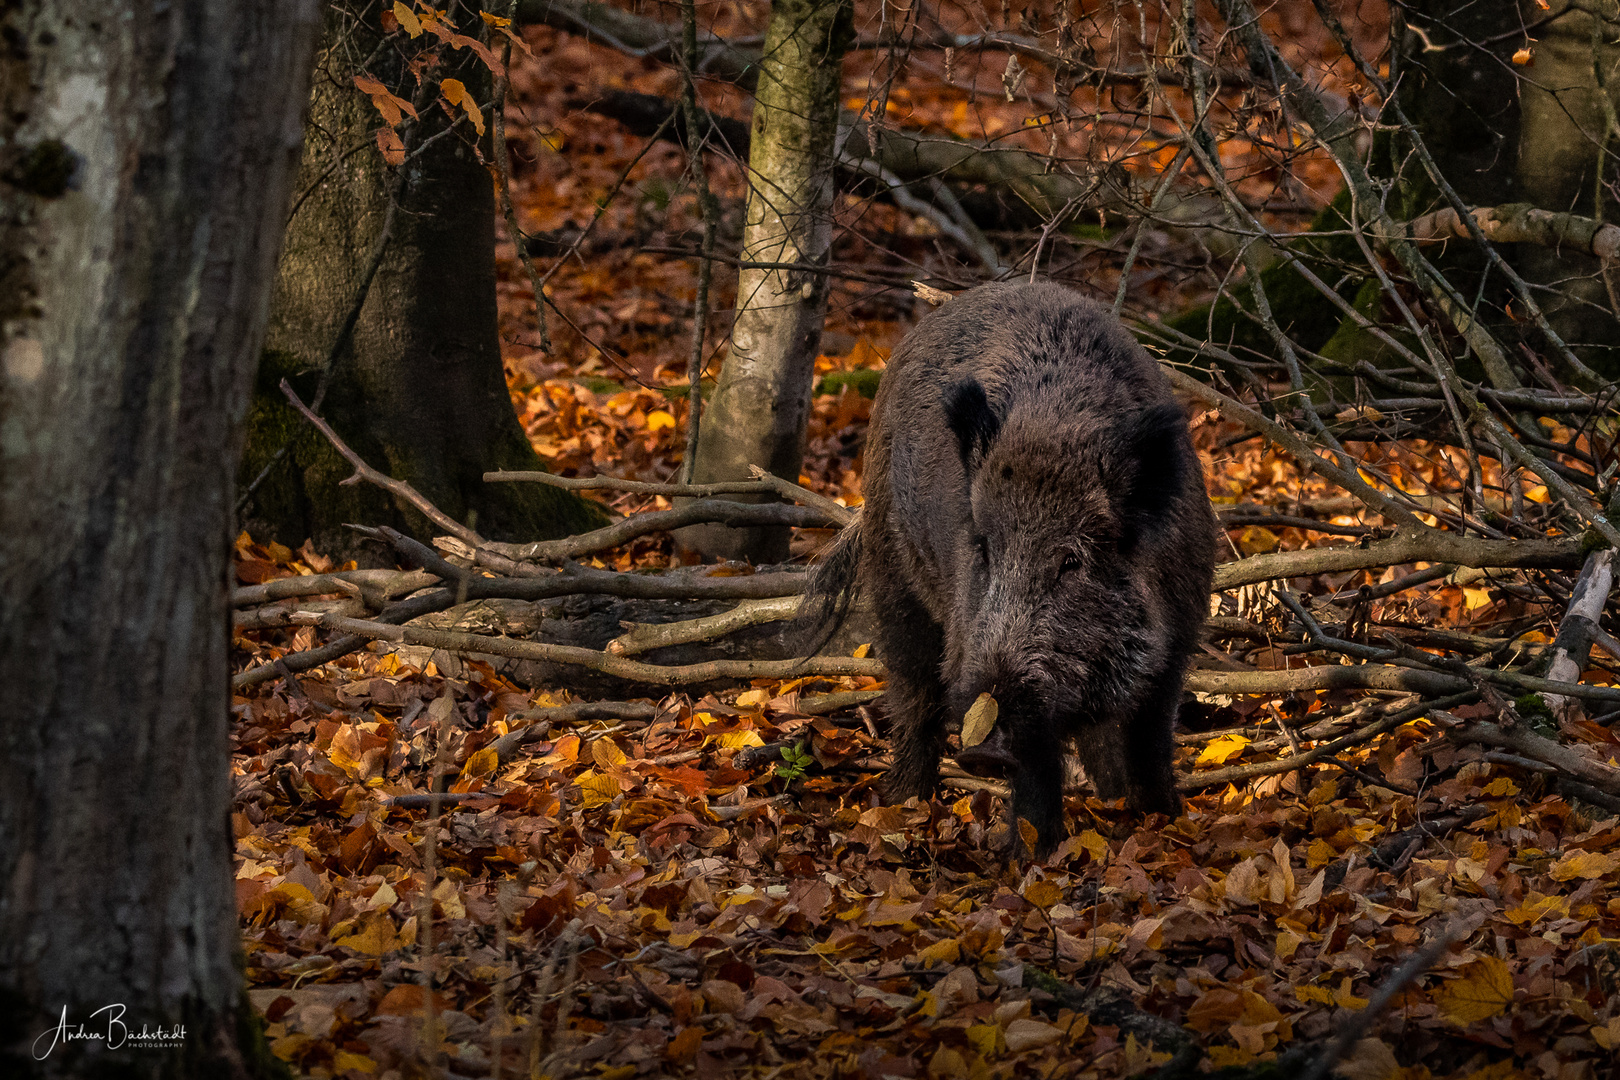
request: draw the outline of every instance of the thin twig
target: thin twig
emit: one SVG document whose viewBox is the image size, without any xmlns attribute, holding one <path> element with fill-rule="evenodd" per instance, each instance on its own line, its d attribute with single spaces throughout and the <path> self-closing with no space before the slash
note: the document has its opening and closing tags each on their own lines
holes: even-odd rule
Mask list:
<svg viewBox="0 0 1620 1080">
<path fill-rule="evenodd" d="M 302 402 L 287 380 L 283 379 L 280 384 L 281 390 L 298 411 L 315 426 L 354 468 L 356 473 L 339 483 L 347 485 L 363 480 L 381 488 L 407 501 L 414 506 L 436 525 L 476 548 L 487 543 L 473 530 L 449 517 L 407 483 L 390 477 L 371 467 L 341 439 L 331 427 Z"/>
<path fill-rule="evenodd" d="M 540 276 L 527 249 L 526 238 L 518 224 L 511 197 L 510 184 L 511 175 L 509 150 L 506 139 L 505 114 L 513 40 L 508 36 L 503 49 L 502 68 L 495 79 L 491 109 L 492 153 L 496 174 L 500 205 L 508 235 L 529 281 L 535 298 L 536 318 L 542 351 L 550 353 L 551 345 L 544 304 L 540 298 L 544 291 Z M 506 15 L 510 19 L 516 16 L 518 0 L 510 0 Z M 488 44 L 489 28 L 486 23 L 483 37 Z"/>
</svg>

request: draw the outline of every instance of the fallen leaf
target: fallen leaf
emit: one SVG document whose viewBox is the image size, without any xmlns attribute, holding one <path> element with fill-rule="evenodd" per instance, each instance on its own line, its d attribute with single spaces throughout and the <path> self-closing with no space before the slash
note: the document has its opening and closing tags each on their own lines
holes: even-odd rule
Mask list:
<svg viewBox="0 0 1620 1080">
<path fill-rule="evenodd" d="M 1510 970 L 1506 962 L 1496 957 L 1486 956 L 1463 966 L 1457 978 L 1444 981 L 1434 992 L 1434 999 L 1442 1014 L 1456 1023 L 1466 1024 L 1485 1019 L 1503 1012 L 1513 1001 L 1513 984 Z"/>
</svg>

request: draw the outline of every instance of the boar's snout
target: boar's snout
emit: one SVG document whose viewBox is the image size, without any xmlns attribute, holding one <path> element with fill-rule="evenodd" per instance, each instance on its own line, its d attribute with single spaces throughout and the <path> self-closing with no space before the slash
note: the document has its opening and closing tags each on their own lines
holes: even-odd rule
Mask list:
<svg viewBox="0 0 1620 1080">
<path fill-rule="evenodd" d="M 985 739 L 975 746 L 966 748 L 957 755 L 957 762 L 962 768 L 975 775 L 1000 778 L 1012 778 L 1019 770 L 1019 760 L 1014 751 L 1005 725 L 998 722 Z"/>
</svg>

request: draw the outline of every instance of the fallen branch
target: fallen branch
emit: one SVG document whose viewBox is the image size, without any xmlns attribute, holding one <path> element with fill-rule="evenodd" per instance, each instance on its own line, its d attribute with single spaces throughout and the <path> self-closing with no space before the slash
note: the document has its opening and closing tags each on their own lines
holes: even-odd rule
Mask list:
<svg viewBox="0 0 1620 1080">
<path fill-rule="evenodd" d="M 1590 785 L 1582 783 L 1565 776 L 1554 766 L 1515 754 L 1498 751 L 1490 751 L 1484 754 L 1484 760 L 1544 775 L 1550 778 L 1556 791 L 1567 798 L 1580 799 L 1613 813 L 1620 813 L 1620 796 L 1612 795 Z"/>
<path fill-rule="evenodd" d="M 289 676 L 323 665 L 364 647 L 369 638 L 353 635 L 342 635 L 322 646 L 285 656 L 275 661 L 248 669 L 233 676 L 231 685 L 232 691 L 242 691 L 274 678 Z M 455 603 L 455 593 L 445 588 L 397 602 L 382 611 L 373 621 L 379 624 L 402 622 L 449 608 Z"/>
<path fill-rule="evenodd" d="M 293 620 L 302 625 L 316 625 L 350 636 L 440 649 L 455 653 L 467 653 L 575 665 L 623 679 L 663 686 L 677 686 L 719 679 L 783 679 L 808 675 L 881 676 L 884 670 L 878 660 L 847 657 L 814 657 L 802 660 L 762 661 L 720 660 L 697 664 L 667 667 L 633 661 L 594 650 L 494 637 L 454 631 L 446 631 L 313 614 Z"/>
<path fill-rule="evenodd" d="M 1381 735 L 1434 710 L 1450 708 L 1474 700 L 1476 692 L 1468 691 L 1430 702 L 1424 702 L 1390 713 L 1339 738 L 1321 743 L 1309 750 L 1277 760 L 1244 764 L 1192 774 L 1177 783 L 1178 790 L 1193 791 L 1227 784 L 1242 783 L 1260 777 L 1287 773 L 1335 755 L 1346 749 L 1364 744 Z"/>
<path fill-rule="evenodd" d="M 800 698 L 797 707 L 799 713 L 812 716 L 824 715 L 844 709 L 869 703 L 883 696 L 884 690 L 858 690 L 823 694 Z"/>
<path fill-rule="evenodd" d="M 824 508 L 776 503 L 756 504 L 715 498 L 700 500 L 668 510 L 640 513 L 600 529 L 555 540 L 522 544 L 481 541 L 472 543 L 458 533 L 456 537 L 476 550 L 492 552 L 513 560 L 541 563 L 556 563 L 609 549 L 650 533 L 667 531 L 694 524 L 716 524 L 736 528 L 766 525 L 818 528 L 840 525 L 844 523 Z"/>
<path fill-rule="evenodd" d="M 788 571 L 718 576 L 694 573 L 645 574 L 608 571 L 575 564 L 559 569 L 528 568 L 532 571 L 521 577 L 486 577 L 450 562 L 425 545 L 390 528 L 382 527 L 366 531 L 391 543 L 403 557 L 456 585 L 464 599 L 509 599 L 533 601 L 574 594 L 598 594 L 640 599 L 733 599 L 768 598 L 802 594 L 808 575 Z M 469 557 L 477 553 L 466 547 L 460 551 Z M 454 538 L 440 538 L 436 542 L 445 542 Z"/>
<path fill-rule="evenodd" d="M 815 492 L 752 466 L 756 478 L 751 480 L 701 484 L 657 483 L 602 476 L 571 478 L 535 471 L 487 471 L 482 478 L 487 482 L 536 482 L 569 490 L 612 490 L 640 494 L 696 498 L 733 494 L 777 494 L 787 499 L 823 510 L 841 526 L 855 516 L 851 509 Z"/>
<path fill-rule="evenodd" d="M 1527 202 L 1472 209 L 1470 214 L 1484 238 L 1499 243 L 1526 243 L 1586 253 L 1603 260 L 1613 260 L 1620 255 L 1620 226 L 1573 214 L 1543 210 Z M 1470 230 L 1455 208 L 1447 207 L 1408 222 L 1405 231 L 1409 238 L 1420 243 L 1472 239 Z"/>
<path fill-rule="evenodd" d="M 1217 565 L 1215 577 L 1216 591 L 1269 580 L 1309 576 L 1324 573 L 1402 565 L 1422 561 L 1481 568 L 1576 569 L 1584 558 L 1578 540 L 1497 540 L 1477 538 L 1425 527 L 1416 532 L 1400 531 L 1396 536 L 1364 546 L 1320 547 L 1255 556 Z"/>
<path fill-rule="evenodd" d="M 1325 1080 L 1333 1068 L 1369 1030 L 1371 1025 L 1383 1012 L 1394 997 L 1437 962 L 1453 943 L 1466 937 L 1459 924 L 1453 923 L 1422 948 L 1387 974 L 1379 983 L 1364 1008 L 1349 1015 L 1342 1025 L 1337 1037 L 1301 1076 L 1299 1080 Z"/>
<path fill-rule="evenodd" d="M 1455 694 L 1475 686 L 1472 678 L 1422 668 L 1365 663 L 1344 665 L 1328 664 L 1299 668 L 1246 671 L 1193 670 L 1187 675 L 1186 688 L 1196 692 L 1231 694 L 1272 694 L 1310 690 L 1380 690 L 1427 694 Z M 1486 668 L 1471 668 L 1480 679 L 1528 692 L 1561 694 L 1586 699 L 1620 703 L 1620 689 L 1544 679 Z"/>
<path fill-rule="evenodd" d="M 1563 774 L 1588 784 L 1611 796 L 1620 796 L 1620 769 L 1589 757 L 1571 747 L 1543 737 L 1523 727 L 1507 727 L 1481 721 L 1466 723 L 1447 732 L 1448 737 L 1456 741 L 1500 748 L 1552 766 Z"/>
<path fill-rule="evenodd" d="M 629 632 L 609 642 L 605 648 L 611 654 L 621 656 L 635 655 L 666 646 L 712 640 L 742 628 L 792 619 L 800 607 L 800 597 L 789 596 L 757 600 L 745 600 L 729 611 L 701 618 L 669 623 L 642 623 L 626 624 Z"/>
<path fill-rule="evenodd" d="M 382 569 L 366 569 L 327 574 L 294 576 L 236 588 L 231 593 L 232 607 L 252 607 L 284 599 L 340 593 L 365 599 L 368 594 L 388 598 L 409 593 L 437 584 L 439 579 L 423 573 Z"/>
<path fill-rule="evenodd" d="M 549 735 L 552 724 L 577 722 L 584 720 L 605 720 L 622 719 L 648 721 L 655 719 L 659 711 L 658 706 L 645 702 L 602 701 L 598 702 L 577 702 L 562 706 L 536 708 L 519 713 L 515 718 L 530 721 L 527 725 L 499 737 L 488 745 L 495 750 L 499 761 L 504 764 L 523 746 L 542 739 Z"/>
<path fill-rule="evenodd" d="M 1593 629 L 1597 627 L 1613 586 L 1613 549 L 1603 549 L 1592 553 L 1588 558 L 1575 585 L 1551 650 L 1551 659 L 1545 673 L 1549 680 L 1577 681 L 1585 668 L 1593 638 Z M 1577 718 L 1579 710 L 1574 701 L 1565 695 L 1547 694 L 1545 704 L 1559 722 L 1568 722 Z"/>
<path fill-rule="evenodd" d="M 291 615 L 301 610 L 310 610 L 353 617 L 361 617 L 367 614 L 367 605 L 358 598 L 347 598 L 340 600 L 311 600 L 306 597 L 284 600 L 250 609 L 240 609 L 232 612 L 232 630 L 242 631 L 283 628 L 292 625 Z"/>
</svg>

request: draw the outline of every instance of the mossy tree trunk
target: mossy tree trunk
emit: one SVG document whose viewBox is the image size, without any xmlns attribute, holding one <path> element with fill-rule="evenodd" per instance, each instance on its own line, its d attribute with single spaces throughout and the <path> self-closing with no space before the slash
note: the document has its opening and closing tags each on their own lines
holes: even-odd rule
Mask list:
<svg viewBox="0 0 1620 1080">
<path fill-rule="evenodd" d="M 231 866 L 227 596 L 235 465 L 291 188 L 318 13 L 313 0 L 268 5 L 227 0 L 25 0 L 0 8 L 0 637 L 0 1072 L 9 1077 L 244 1077 L 274 1074 L 234 960 L 240 949 Z M 139 1043 L 141 1029 L 167 1033 L 157 1042 Z M 92 1038 L 61 1039 L 61 1024 Z"/>
<path fill-rule="evenodd" d="M 1513 201 L 1613 221 L 1616 202 L 1613 184 L 1620 172 L 1615 165 L 1615 109 L 1620 100 L 1620 2 L 1607 0 L 1575 6 L 1567 0 L 1552 0 L 1552 21 L 1537 31 L 1533 64 L 1527 69 L 1520 96 L 1522 121 L 1514 179 L 1517 189 Z M 1516 268 L 1532 284 L 1543 287 L 1537 297 L 1553 328 L 1592 367 L 1611 378 L 1620 378 L 1620 326 L 1603 265 L 1589 254 L 1527 244 L 1520 246 L 1515 258 Z M 1526 18 L 1547 16 L 1533 0 L 1524 0 Z"/>
<path fill-rule="evenodd" d="M 825 265 L 831 247 L 835 141 L 843 57 L 853 34 L 852 0 L 774 0 L 766 31 L 751 130 L 748 198 L 742 256 L 746 261 Z M 692 480 L 701 483 L 747 478 L 752 464 L 797 483 L 803 458 L 813 378 L 828 294 L 828 276 L 800 270 L 744 269 L 739 272 L 738 297 L 730 351 L 713 398 L 703 415 Z M 787 556 L 788 531 L 784 528 L 733 529 L 700 525 L 680 532 L 679 543 L 707 555 L 777 563 Z"/>
<path fill-rule="evenodd" d="M 373 466 L 409 483 L 447 513 L 493 538 L 546 539 L 595 526 L 606 520 L 594 503 L 539 485 L 483 484 L 486 469 L 543 469 L 517 420 L 504 379 L 496 319 L 492 177 L 467 121 L 409 159 L 390 239 L 348 345 L 336 356 L 322 413 L 340 435 Z M 301 200 L 288 227 L 241 473 L 250 483 L 285 444 L 291 451 L 255 490 L 243 523 L 254 535 L 296 545 L 307 537 L 326 552 L 367 557 L 344 523 L 389 524 L 423 538 L 434 531 L 420 513 L 374 488 L 338 485 L 353 471 L 289 406 L 276 386 L 286 376 L 307 402 L 313 396 L 387 215 L 396 177 L 373 142 L 382 117 L 353 79 L 368 74 L 404 98 L 416 97 L 421 118 L 408 146 L 423 146 L 452 121 L 405 68 L 419 46 L 401 32 L 383 40 L 380 1 L 329 6 L 310 101 L 306 146 L 296 189 Z M 429 73 L 429 88 L 445 77 L 459 79 L 480 103 L 490 100 L 491 73 L 471 50 L 443 50 L 445 64 Z M 461 33 L 478 36 L 477 11 L 463 8 Z"/>
</svg>

